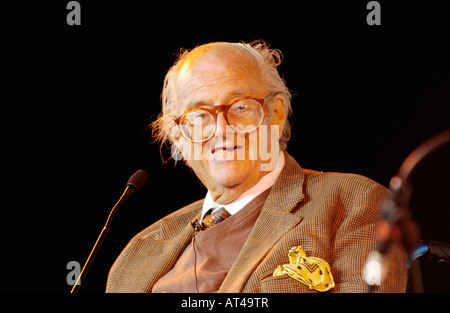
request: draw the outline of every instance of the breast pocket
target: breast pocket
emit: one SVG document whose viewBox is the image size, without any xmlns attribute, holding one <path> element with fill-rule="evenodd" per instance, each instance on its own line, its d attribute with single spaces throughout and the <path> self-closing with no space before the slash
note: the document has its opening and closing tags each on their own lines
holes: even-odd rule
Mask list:
<svg viewBox="0 0 450 313">
<path fill-rule="evenodd" d="M 261 287 L 261 292 L 264 293 L 314 293 L 317 291 L 311 290 L 300 282 L 286 275 L 281 276 L 277 277 L 273 277 L 272 273 L 266 276 L 260 281 Z"/>
</svg>

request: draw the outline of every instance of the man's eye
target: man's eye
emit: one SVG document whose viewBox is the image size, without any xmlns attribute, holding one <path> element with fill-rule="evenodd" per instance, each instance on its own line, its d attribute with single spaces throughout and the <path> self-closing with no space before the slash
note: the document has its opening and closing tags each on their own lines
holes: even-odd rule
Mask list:
<svg viewBox="0 0 450 313">
<path fill-rule="evenodd" d="M 201 113 L 198 113 L 193 117 L 197 118 L 201 118 L 203 119 L 207 117 L 207 114 L 203 112 L 199 112 Z"/>
<path fill-rule="evenodd" d="M 244 104 L 240 105 L 239 105 L 233 108 L 233 111 L 240 112 L 244 111 L 248 109 L 248 106 Z"/>
<path fill-rule="evenodd" d="M 201 110 L 197 110 L 195 111 L 190 113 L 188 119 L 188 120 L 190 124 L 200 124 L 209 123 L 213 118 L 209 112 Z"/>
<path fill-rule="evenodd" d="M 193 119 L 199 119 L 197 118 L 203 119 L 207 117 L 209 113 L 206 112 L 202 110 L 197 110 L 195 111 L 190 114 L 190 118 Z"/>
</svg>

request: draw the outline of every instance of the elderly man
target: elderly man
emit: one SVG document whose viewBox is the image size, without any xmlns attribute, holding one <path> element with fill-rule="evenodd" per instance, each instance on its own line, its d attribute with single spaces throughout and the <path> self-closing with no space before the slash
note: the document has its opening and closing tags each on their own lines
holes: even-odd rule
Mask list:
<svg viewBox="0 0 450 313">
<path fill-rule="evenodd" d="M 208 190 L 205 198 L 186 206 L 155 223 L 136 235 L 122 252 L 110 270 L 106 292 L 366 292 L 368 288 L 362 273 L 368 254 L 376 249 L 375 225 L 380 216 L 380 208 L 388 193 L 386 189 L 370 179 L 354 174 L 327 173 L 304 169 L 285 151 L 290 135 L 290 126 L 287 119 L 291 111 L 290 94 L 277 69 L 281 61 L 281 52 L 270 49 L 262 40 L 251 44 L 218 42 L 203 45 L 182 54 L 167 74 L 162 95 L 163 112 L 153 124 L 156 137 L 163 143 L 170 141 L 174 158 L 183 160 L 195 173 Z M 406 287 L 406 257 L 402 248 L 395 245 L 388 251 L 386 272 L 375 288 L 378 292 L 404 292 Z"/>
</svg>

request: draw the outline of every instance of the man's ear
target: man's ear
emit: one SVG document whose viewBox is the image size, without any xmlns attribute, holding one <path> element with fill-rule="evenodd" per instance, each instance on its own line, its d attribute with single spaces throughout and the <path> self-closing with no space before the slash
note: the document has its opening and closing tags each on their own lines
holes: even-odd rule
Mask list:
<svg viewBox="0 0 450 313">
<path fill-rule="evenodd" d="M 173 127 L 170 136 L 169 140 L 171 144 L 171 155 L 172 157 L 176 162 L 181 160 L 184 159 L 183 152 L 183 147 L 181 141 L 181 135 L 178 129 L 178 127 Z"/>
<path fill-rule="evenodd" d="M 177 162 L 183 159 L 183 156 L 181 151 L 176 144 L 172 144 L 171 149 L 171 156 L 174 161 Z"/>
<path fill-rule="evenodd" d="M 181 136 L 175 140 L 171 140 L 171 144 L 172 144 L 171 148 L 172 158 L 176 161 L 182 161 L 182 163 L 186 165 L 191 168 L 192 168 L 190 161 L 191 156 L 187 154 L 190 151 L 185 151 L 182 141 L 183 140 L 184 140 Z M 171 138 L 174 139 L 174 137 Z M 188 150 L 190 149 L 185 149 Z"/>
<path fill-rule="evenodd" d="M 281 136 L 284 125 L 285 125 L 286 119 L 285 105 L 284 98 L 282 94 L 279 94 L 275 95 L 272 101 L 273 116 L 272 121 L 272 125 L 278 125 L 280 130 L 280 136 Z"/>
</svg>

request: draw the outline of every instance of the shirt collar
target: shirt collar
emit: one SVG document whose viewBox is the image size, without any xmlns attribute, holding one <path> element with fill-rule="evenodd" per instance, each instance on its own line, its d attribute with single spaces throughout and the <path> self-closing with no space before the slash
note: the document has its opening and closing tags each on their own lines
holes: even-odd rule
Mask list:
<svg viewBox="0 0 450 313">
<path fill-rule="evenodd" d="M 241 194 L 239 198 L 228 204 L 220 204 L 215 202 L 212 198 L 209 191 L 207 193 L 203 205 L 201 221 L 209 209 L 223 207 L 232 215 L 236 213 L 256 197 L 263 192 L 274 185 L 280 174 L 285 164 L 285 158 L 284 154 L 280 149 L 278 161 L 276 168 L 272 171 L 262 177 L 259 182 L 249 189 L 242 194 Z"/>
</svg>

